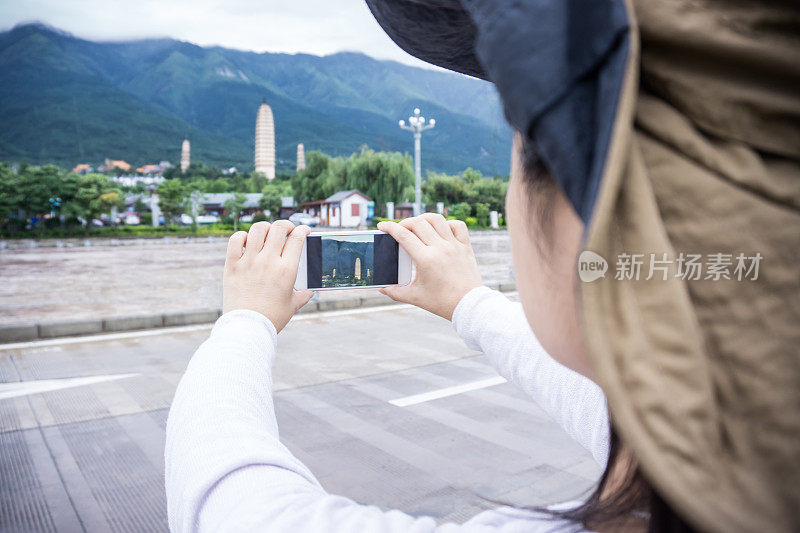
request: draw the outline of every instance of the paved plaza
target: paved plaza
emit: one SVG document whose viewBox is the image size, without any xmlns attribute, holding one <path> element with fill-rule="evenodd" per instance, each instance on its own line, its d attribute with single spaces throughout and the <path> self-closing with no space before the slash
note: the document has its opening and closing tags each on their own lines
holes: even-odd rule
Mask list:
<svg viewBox="0 0 800 533">
<path fill-rule="evenodd" d="M 502 383 L 482 355 L 469 350 L 455 334 L 450 323 L 415 308 L 396 306 L 310 314 L 296 317 L 281 335 L 275 372 L 277 413 L 283 441 L 318 477 L 325 488 L 362 502 L 461 523 L 494 501 L 529 506 L 579 497 L 595 480 L 599 469 L 588 454 L 549 420 L 540 409 L 510 383 Z M 0 531 L 165 531 L 166 509 L 163 482 L 163 448 L 166 416 L 174 389 L 193 351 L 209 333 L 208 325 L 0 346 Z M 478 388 L 455 395 L 442 389 L 476 383 Z"/>
<path fill-rule="evenodd" d="M 21 247 L 21 242 L 0 251 L 0 324 L 103 318 L 220 308 L 221 302 L 221 279 L 227 240 L 222 237 L 203 237 L 190 240 L 174 238 L 88 241 L 92 246 L 84 246 L 84 240 L 58 241 L 62 246 Z M 509 239 L 506 231 L 478 231 L 470 233 L 482 275 L 486 283 L 511 281 Z M 321 294 L 321 299 L 352 297 L 353 291 L 336 291 Z M 364 295 L 366 291 L 360 290 L 356 295 Z"/>
</svg>

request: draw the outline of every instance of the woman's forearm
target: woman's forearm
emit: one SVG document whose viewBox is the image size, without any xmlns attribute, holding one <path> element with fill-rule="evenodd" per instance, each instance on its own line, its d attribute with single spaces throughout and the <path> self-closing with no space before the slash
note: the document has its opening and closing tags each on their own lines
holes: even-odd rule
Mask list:
<svg viewBox="0 0 800 533">
<path fill-rule="evenodd" d="M 239 310 L 224 314 L 215 325 L 210 337 L 195 353 L 176 391 L 168 421 L 165 453 L 167 494 L 170 526 L 173 531 L 193 531 L 201 509 L 213 488 L 233 472 L 257 465 L 267 465 L 275 468 L 260 470 L 262 482 L 269 484 L 270 472 L 280 472 L 284 483 L 287 473 L 297 484 L 323 492 L 312 473 L 280 443 L 273 405 L 271 368 L 276 342 L 275 328 L 265 317 L 253 311 Z"/>
<path fill-rule="evenodd" d="M 457 306 L 453 316 L 453 322 L 458 333 L 470 348 L 483 351 L 500 375 L 511 381 L 530 396 L 571 436 L 589 451 L 602 467 L 606 464 L 608 452 L 609 430 L 605 396 L 599 386 L 587 378 L 559 364 L 548 355 L 530 328 L 520 304 L 509 301 L 503 294 L 485 287 L 479 287 L 464 296 Z"/>
<path fill-rule="evenodd" d="M 218 320 L 209 338 L 195 353 L 177 389 L 167 424 L 166 463 L 166 485 L 170 530 L 175 531 L 323 531 L 331 533 L 357 531 L 381 533 L 404 532 L 429 533 L 437 529 L 435 521 L 427 517 L 412 517 L 398 511 L 384 512 L 376 507 L 360 505 L 346 498 L 326 493 L 309 470 L 279 440 L 272 396 L 272 366 L 276 343 L 275 329 L 265 317 L 253 311 L 241 310 L 227 313 Z"/>
</svg>

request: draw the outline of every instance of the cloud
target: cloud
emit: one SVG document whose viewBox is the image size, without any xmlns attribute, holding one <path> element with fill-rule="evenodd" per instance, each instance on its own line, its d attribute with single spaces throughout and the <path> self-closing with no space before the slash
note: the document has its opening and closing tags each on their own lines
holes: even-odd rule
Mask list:
<svg viewBox="0 0 800 533">
<path fill-rule="evenodd" d="M 40 21 L 86 39 L 109 41 L 127 40 L 150 37 L 171 37 L 205 46 L 216 45 L 245 50 L 296 53 L 300 52 L 322 55 L 343 51 L 358 51 L 380 59 L 391 59 L 415 66 L 435 68 L 412 57 L 394 44 L 375 21 L 363 0 L 296 0 L 290 3 L 283 0 L 254 1 L 250 0 L 116 0 L 110 3 L 106 0 L 26 0 L 0 3 L 0 20 L 9 28 L 21 22 Z"/>
</svg>

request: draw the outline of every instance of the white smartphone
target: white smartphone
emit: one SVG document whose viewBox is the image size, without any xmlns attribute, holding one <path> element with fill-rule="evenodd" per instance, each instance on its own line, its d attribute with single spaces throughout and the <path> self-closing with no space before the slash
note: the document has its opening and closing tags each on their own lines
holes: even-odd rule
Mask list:
<svg viewBox="0 0 800 533">
<path fill-rule="evenodd" d="M 400 247 L 395 239 L 385 232 L 375 231 L 352 231 L 312 232 L 307 236 L 302 252 L 295 285 L 296 289 L 328 290 L 362 288 L 373 288 L 391 285 L 407 285 L 411 282 L 412 262 L 410 256 Z"/>
</svg>

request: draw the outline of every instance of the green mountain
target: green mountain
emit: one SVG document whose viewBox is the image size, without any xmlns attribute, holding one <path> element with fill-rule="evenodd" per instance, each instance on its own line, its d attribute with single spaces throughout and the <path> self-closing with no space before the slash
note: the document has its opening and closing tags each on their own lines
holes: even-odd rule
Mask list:
<svg viewBox="0 0 800 533">
<path fill-rule="evenodd" d="M 0 34 L 0 160 L 28 160 L 33 163 L 54 162 L 68 167 L 81 162 L 100 163 L 104 158 L 123 159 L 135 165 L 166 160 L 177 162 L 183 137 L 192 140 L 192 160 L 252 170 L 254 116 L 264 96 L 275 114 L 278 169 L 294 169 L 297 142 L 304 143 L 306 150 L 321 150 L 332 155 L 348 155 L 365 144 L 374 149 L 411 152 L 414 148 L 410 133 L 399 129 L 397 122 L 418 106 L 426 116 L 436 118 L 437 126 L 423 135 L 423 168 L 454 173 L 470 165 L 488 174 L 507 174 L 511 135 L 492 84 L 460 75 L 411 67 L 390 61 L 379 61 L 359 53 L 340 53 L 322 57 L 305 54 L 254 53 L 217 47 L 202 47 L 168 38 L 108 43 L 83 40 L 41 24 L 27 24 Z"/>
</svg>

